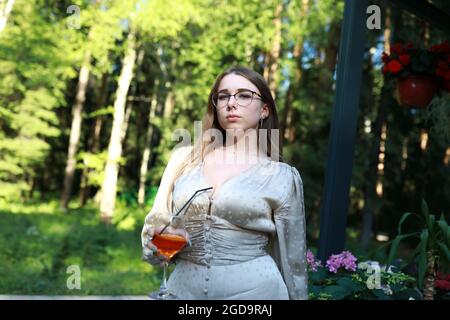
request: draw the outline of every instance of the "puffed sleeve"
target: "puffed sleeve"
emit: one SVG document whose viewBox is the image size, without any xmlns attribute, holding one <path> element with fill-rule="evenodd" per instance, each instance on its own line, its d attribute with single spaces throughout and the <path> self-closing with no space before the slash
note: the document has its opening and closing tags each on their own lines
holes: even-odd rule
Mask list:
<svg viewBox="0 0 450 320">
<path fill-rule="evenodd" d="M 278 266 L 288 289 L 289 297 L 292 300 L 304 300 L 308 299 L 307 281 L 308 283 L 306 255 L 306 239 L 305 212 L 303 190 L 303 183 L 299 173 L 296 168 L 291 167 L 292 177 L 288 177 L 292 184 L 287 197 L 279 207 L 273 211 L 273 217 L 276 229 L 276 233 L 272 241 L 271 254 Z"/>
<path fill-rule="evenodd" d="M 166 167 L 163 173 L 159 187 L 152 207 L 149 213 L 146 215 L 143 229 L 141 234 L 142 246 L 145 255 L 145 248 L 144 243 L 146 230 L 170 223 L 170 218 L 172 214 L 172 207 L 168 208 L 168 202 L 169 190 L 176 173 L 176 170 L 181 163 L 186 160 L 192 147 L 188 146 L 184 146 L 178 148 L 173 151 Z"/>
</svg>

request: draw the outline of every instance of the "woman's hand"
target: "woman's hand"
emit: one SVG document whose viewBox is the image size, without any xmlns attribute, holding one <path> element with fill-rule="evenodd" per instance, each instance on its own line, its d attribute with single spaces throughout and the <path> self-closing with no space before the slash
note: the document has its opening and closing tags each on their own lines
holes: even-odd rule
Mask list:
<svg viewBox="0 0 450 320">
<path fill-rule="evenodd" d="M 163 266 L 166 260 L 164 256 L 158 255 L 157 254 L 157 248 L 152 242 L 153 237 L 155 232 L 155 230 L 152 226 L 145 225 L 142 232 L 142 241 L 143 255 L 142 259 L 145 261 L 149 262 L 150 264 L 155 265 Z"/>
<path fill-rule="evenodd" d="M 153 265 L 158 265 L 162 267 L 168 261 L 166 257 L 158 254 L 158 250 L 156 246 L 152 242 L 153 236 L 156 234 L 160 234 L 164 226 L 154 228 L 146 225 L 142 231 L 143 259 Z M 184 237 L 189 244 L 189 234 L 183 229 L 177 229 L 170 226 L 164 230 L 164 233 L 168 233 L 178 235 Z"/>
</svg>

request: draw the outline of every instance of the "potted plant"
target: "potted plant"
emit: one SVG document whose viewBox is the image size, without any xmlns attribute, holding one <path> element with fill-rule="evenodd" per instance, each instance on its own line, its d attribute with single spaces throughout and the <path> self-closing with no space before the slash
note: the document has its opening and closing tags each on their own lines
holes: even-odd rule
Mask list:
<svg viewBox="0 0 450 320">
<path fill-rule="evenodd" d="M 364 261 L 357 264 L 357 259 L 350 251 L 344 251 L 339 254 L 331 255 L 327 261 L 325 266 L 315 258 L 312 252 L 308 250 L 307 254 L 309 290 L 309 299 L 328 300 L 399 300 L 420 299 L 421 295 L 415 286 L 416 282 L 414 278 L 393 267 L 389 268 L 382 266 L 376 261 Z"/>
<path fill-rule="evenodd" d="M 435 74 L 439 81 L 441 87 L 445 92 L 450 92 L 450 42 L 446 41 L 439 44 L 433 46 L 429 49 L 436 57 L 436 63 Z"/>
<path fill-rule="evenodd" d="M 446 274 L 442 272 L 437 272 L 435 283 L 434 287 L 436 291 L 436 297 L 437 297 L 442 300 L 450 300 L 450 274 Z"/>
<path fill-rule="evenodd" d="M 421 210 L 421 215 L 415 213 L 407 212 L 403 214 L 399 222 L 398 229 L 398 234 L 392 242 L 387 264 L 390 265 L 397 255 L 398 248 L 401 241 L 411 237 L 416 237 L 419 241 L 415 249 L 409 259 L 403 263 L 403 268 L 414 260 L 418 265 L 418 277 L 417 279 L 419 288 L 423 290 L 424 299 L 429 300 L 434 300 L 436 275 L 440 265 L 441 260 L 446 260 L 450 264 L 450 228 L 442 212 L 439 220 L 437 220 L 434 215 L 430 214 L 426 201 L 422 199 Z M 417 217 L 420 223 L 418 230 L 407 234 L 403 234 L 401 228 L 403 223 L 410 217 Z"/>
<path fill-rule="evenodd" d="M 392 44 L 390 55 L 383 51 L 382 58 L 384 65 L 382 70 L 388 79 L 396 80 L 396 96 L 400 105 L 425 108 L 437 92 L 438 88 L 438 83 L 435 75 L 436 55 L 429 50 L 415 47 L 410 43 L 404 45 L 401 43 Z"/>
</svg>

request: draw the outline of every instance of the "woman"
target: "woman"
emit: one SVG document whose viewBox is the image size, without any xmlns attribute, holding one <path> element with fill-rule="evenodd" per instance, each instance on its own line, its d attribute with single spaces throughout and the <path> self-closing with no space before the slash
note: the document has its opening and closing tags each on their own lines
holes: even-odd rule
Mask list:
<svg viewBox="0 0 450 320">
<path fill-rule="evenodd" d="M 235 67 L 227 70 L 218 77 L 209 96 L 207 113 L 203 121 L 203 139 L 194 147 L 185 146 L 174 151 L 164 172 L 153 207 L 146 218 L 142 233 L 143 259 L 153 264 L 158 264 L 162 261 L 155 255 L 156 250 L 151 241 L 154 234 L 160 232 L 163 225 L 169 223 L 171 216 L 181 208 L 196 190 L 213 187 L 207 191 L 199 193 L 181 215 L 183 222 L 164 231 L 183 235 L 190 238 L 191 245 L 182 250 L 175 258 L 176 266 L 167 283 L 167 290 L 181 299 L 307 299 L 307 274 L 305 232 L 305 214 L 302 181 L 298 170 L 285 163 L 274 160 L 282 156 L 279 141 L 273 134 L 278 127 L 275 102 L 265 81 L 258 73 L 244 67 Z M 253 137 L 249 132 L 258 132 Z"/>
</svg>

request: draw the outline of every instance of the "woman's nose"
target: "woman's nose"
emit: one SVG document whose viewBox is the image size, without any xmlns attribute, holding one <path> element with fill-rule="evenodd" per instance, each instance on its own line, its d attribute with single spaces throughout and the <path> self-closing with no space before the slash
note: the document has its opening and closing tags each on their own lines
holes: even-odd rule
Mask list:
<svg viewBox="0 0 450 320">
<path fill-rule="evenodd" d="M 236 104 L 236 100 L 235 96 L 230 96 L 228 103 L 228 106 L 235 106 Z"/>
</svg>

